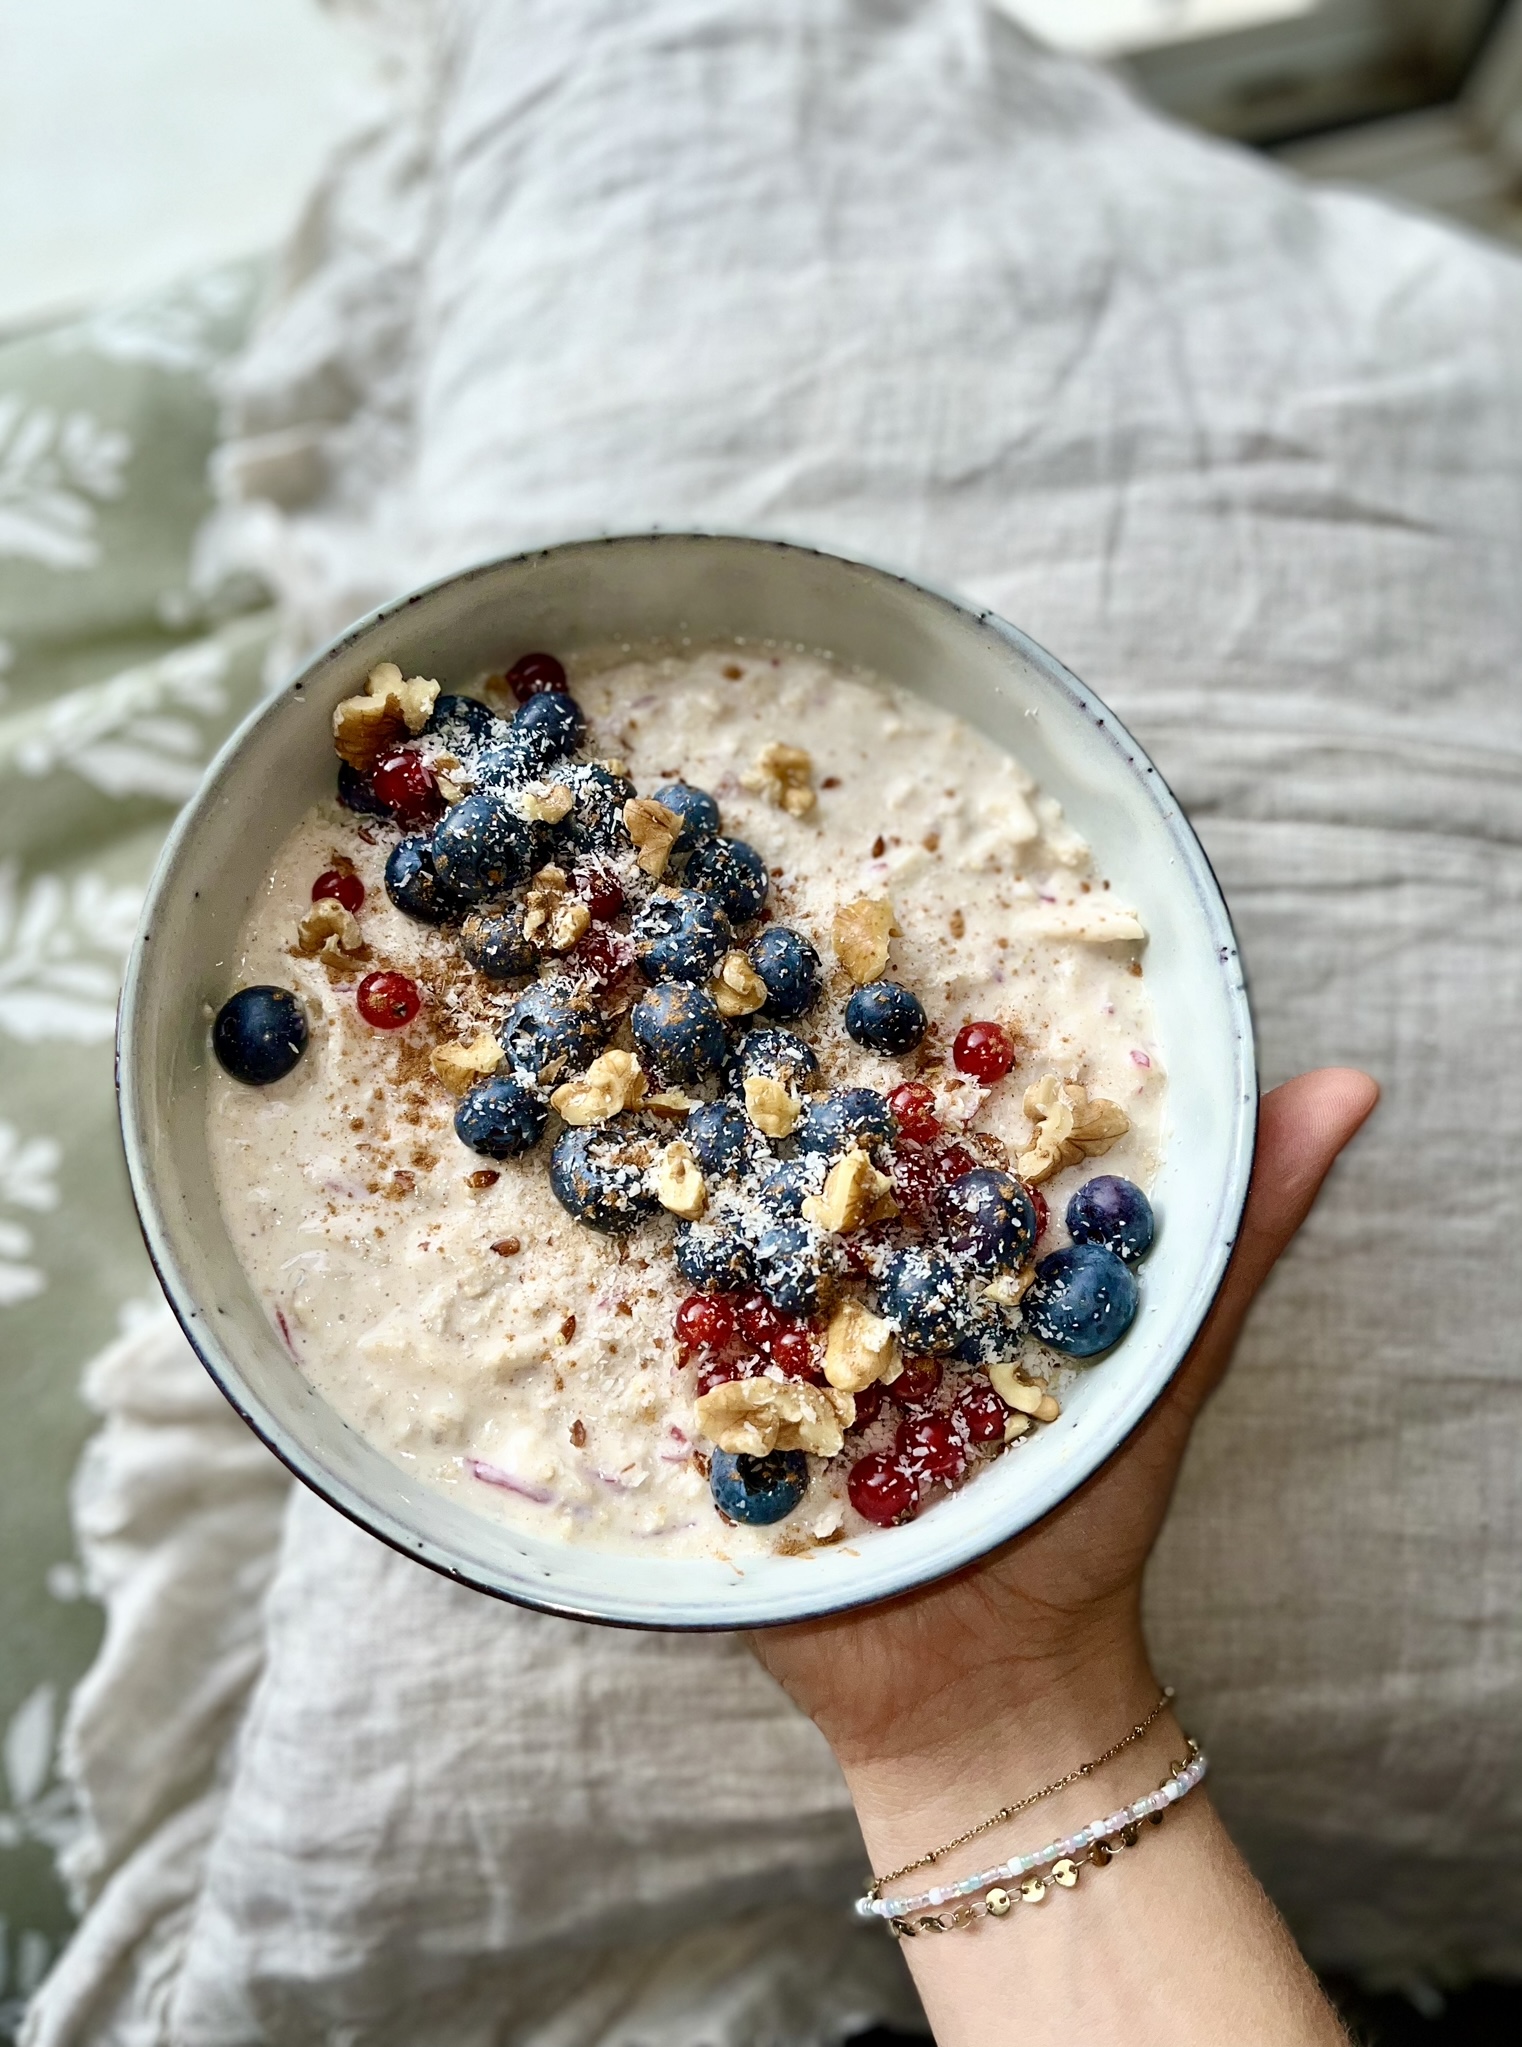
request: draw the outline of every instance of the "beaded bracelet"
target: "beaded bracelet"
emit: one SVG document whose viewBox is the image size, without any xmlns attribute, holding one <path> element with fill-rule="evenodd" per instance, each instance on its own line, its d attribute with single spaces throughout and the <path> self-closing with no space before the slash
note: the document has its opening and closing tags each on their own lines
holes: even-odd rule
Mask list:
<svg viewBox="0 0 1522 2047">
<path fill-rule="evenodd" d="M 1209 1761 L 1192 1738 L 1187 1737 L 1188 1760 L 1171 1764 L 1168 1779 L 1140 1800 L 1038 1850 L 915 1897 L 887 1900 L 868 1894 L 856 1902 L 858 1915 L 884 1918 L 895 1937 L 950 1930 L 985 1916 L 1004 1918 L 1016 1900 L 1002 1887 L 1005 1880 L 1017 1880 L 1021 1901 L 1038 1904 L 1046 1894 L 1045 1870 L 1060 1887 L 1073 1888 L 1082 1866 L 1106 1866 L 1117 1842 L 1123 1847 L 1135 1846 L 1144 1820 L 1159 1825 L 1169 1807 L 1188 1795 L 1206 1776 Z M 980 1890 L 987 1894 L 978 1904 L 961 1904 L 951 1915 L 908 1919 L 908 1914 L 970 1896 Z"/>
</svg>

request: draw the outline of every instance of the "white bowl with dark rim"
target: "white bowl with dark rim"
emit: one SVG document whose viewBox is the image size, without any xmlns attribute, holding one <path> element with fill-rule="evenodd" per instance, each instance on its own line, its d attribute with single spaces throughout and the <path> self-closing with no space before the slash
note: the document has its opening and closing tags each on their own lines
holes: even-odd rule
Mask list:
<svg viewBox="0 0 1522 2047">
<path fill-rule="evenodd" d="M 185 1334 L 232 1405 L 294 1473 L 339 1510 L 405 1554 L 481 1591 L 571 1617 L 663 1629 L 742 1628 L 793 1621 L 888 1598 L 957 1570 L 1039 1520 L 1109 1458 L 1160 1396 L 1211 1306 L 1236 1236 L 1253 1154 L 1257 1094 L 1250 1013 L 1229 915 L 1206 857 L 1162 777 L 1110 711 L 1051 656 L 1004 620 L 880 568 L 786 544 L 736 537 L 665 533 L 573 543 L 469 569 L 383 607 L 352 626 L 248 718 L 223 748 L 162 851 L 128 964 L 118 1029 L 118 1081 L 126 1160 L 149 1254 Z M 329 1407 L 302 1375 L 256 1298 L 221 1218 L 207 1141 L 208 1013 L 226 999 L 240 929 L 290 830 L 333 787 L 332 710 L 384 658 L 452 684 L 498 666 L 504 648 L 736 638 L 818 647 L 919 694 L 1009 748 L 1061 804 L 1148 929 L 1147 983 L 1169 1082 L 1159 1171 L 1152 1195 L 1162 1222 L 1130 1333 L 1068 1388 L 1061 1417 L 910 1522 L 803 1555 L 764 1555 L 737 1562 L 614 1553 L 521 1533 L 419 1483 Z"/>
</svg>

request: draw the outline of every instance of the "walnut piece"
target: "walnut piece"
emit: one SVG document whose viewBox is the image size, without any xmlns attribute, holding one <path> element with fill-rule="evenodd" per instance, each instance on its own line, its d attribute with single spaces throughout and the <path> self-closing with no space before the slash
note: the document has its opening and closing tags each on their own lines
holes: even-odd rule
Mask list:
<svg viewBox="0 0 1522 2047">
<path fill-rule="evenodd" d="M 615 1050 L 600 1054 L 581 1076 L 556 1088 L 550 1098 L 551 1105 L 570 1126 L 585 1127 L 602 1123 L 627 1110 L 642 1105 L 647 1081 L 636 1054 Z"/>
<path fill-rule="evenodd" d="M 760 1009 L 767 999 L 767 987 L 744 952 L 737 949 L 727 953 L 714 980 L 709 985 L 709 992 L 721 1014 L 726 1017 L 737 1017 L 751 1014 Z"/>
<path fill-rule="evenodd" d="M 808 1196 L 802 1203 L 802 1217 L 829 1231 L 840 1233 L 855 1229 L 867 1221 L 878 1221 L 897 1213 L 897 1204 L 892 1195 L 892 1181 L 873 1165 L 868 1152 L 854 1145 L 828 1172 L 821 1195 Z"/>
<path fill-rule="evenodd" d="M 1029 1183 L 1040 1183 L 1058 1170 L 1103 1153 L 1130 1129 L 1129 1118 L 1117 1104 L 1101 1098 L 1090 1098 L 1085 1088 L 1048 1073 L 1026 1090 L 1022 1107 L 1034 1127 L 1030 1145 L 1017 1157 L 1019 1176 Z"/>
<path fill-rule="evenodd" d="M 448 804 L 452 806 L 463 800 L 471 785 L 463 765 L 454 755 L 445 753 L 435 756 L 432 763 L 438 790 Z"/>
<path fill-rule="evenodd" d="M 340 955 L 360 956 L 367 951 L 356 917 L 342 904 L 332 897 L 314 901 L 298 923 L 298 943 L 300 951 L 308 957 L 320 956 L 325 964 L 344 964 Z"/>
<path fill-rule="evenodd" d="M 423 731 L 440 690 L 439 682 L 418 676 L 405 680 L 395 663 L 380 663 L 369 675 L 365 694 L 342 700 L 333 713 L 334 744 L 340 758 L 360 773 L 368 773 L 387 750 L 403 738 Z"/>
<path fill-rule="evenodd" d="M 702 1172 L 690 1148 L 684 1140 L 676 1139 L 667 1145 L 661 1155 L 656 1175 L 656 1194 L 661 1206 L 678 1217 L 691 1221 L 700 1217 L 706 1206 L 706 1186 Z"/>
<path fill-rule="evenodd" d="M 737 1454 L 764 1456 L 775 1450 L 801 1450 L 823 1456 L 837 1455 L 844 1444 L 844 1432 L 856 1418 L 854 1396 L 832 1387 L 820 1387 L 798 1381 L 759 1377 L 723 1383 L 697 1399 L 695 1407 L 698 1429 L 721 1449 Z"/>
<path fill-rule="evenodd" d="M 636 848 L 638 864 L 642 871 L 654 878 L 664 873 L 672 846 L 684 825 L 681 817 L 666 806 L 651 798 L 635 798 L 626 801 L 623 813 L 625 826 Z"/>
<path fill-rule="evenodd" d="M 888 962 L 890 936 L 898 929 L 892 904 L 889 900 L 861 898 L 842 906 L 835 914 L 832 930 L 834 949 L 842 966 L 858 986 L 880 979 Z"/>
<path fill-rule="evenodd" d="M 813 765 L 811 755 L 804 749 L 774 741 L 763 748 L 754 767 L 740 777 L 742 786 L 762 795 L 766 800 L 796 818 L 801 818 L 813 809 L 817 799 L 812 783 Z"/>
<path fill-rule="evenodd" d="M 998 1276 L 984 1290 L 983 1299 L 999 1306 L 1010 1307 L 1017 1305 L 1034 1282 L 1035 1275 L 1033 1267 L 1020 1272 Z"/>
<path fill-rule="evenodd" d="M 898 1342 L 892 1326 L 853 1300 L 847 1300 L 835 1311 L 828 1326 L 823 1370 L 830 1385 L 853 1394 L 878 1380 L 890 1382 L 901 1372 Z"/>
<path fill-rule="evenodd" d="M 524 936 L 539 949 L 563 954 L 576 944 L 589 927 L 591 919 L 588 905 L 568 893 L 568 880 L 563 870 L 550 864 L 535 874 L 526 892 L 523 925 Z"/>
<path fill-rule="evenodd" d="M 1021 1378 L 1013 1362 L 997 1361 L 987 1366 L 989 1380 L 1005 1405 L 1023 1415 L 1045 1423 L 1059 1418 L 1061 1407 L 1055 1396 L 1044 1388 Z"/>
<path fill-rule="evenodd" d="M 667 1119 L 685 1118 L 699 1103 L 680 1089 L 671 1088 L 652 1093 L 646 1096 L 641 1106 L 647 1111 Z"/>
<path fill-rule="evenodd" d="M 770 1078 L 752 1076 L 745 1079 L 744 1088 L 746 1112 L 754 1126 L 768 1137 L 780 1139 L 791 1135 L 801 1112 L 801 1101 L 780 1082 Z"/>
<path fill-rule="evenodd" d="M 430 1055 L 430 1064 L 434 1073 L 454 1095 L 463 1096 L 472 1085 L 497 1070 L 504 1058 L 501 1047 L 491 1034 L 483 1032 L 467 1044 L 448 1043 L 435 1046 Z"/>
<path fill-rule="evenodd" d="M 1015 1365 L 1008 1361 L 994 1361 L 987 1368 L 989 1380 L 1006 1406 L 1029 1415 L 1035 1414 L 1044 1396 L 1044 1389 L 1021 1378 Z"/>
<path fill-rule="evenodd" d="M 554 824 L 561 822 L 573 807 L 574 799 L 572 791 L 562 783 L 531 785 L 523 791 L 521 813 L 528 821 Z"/>
</svg>

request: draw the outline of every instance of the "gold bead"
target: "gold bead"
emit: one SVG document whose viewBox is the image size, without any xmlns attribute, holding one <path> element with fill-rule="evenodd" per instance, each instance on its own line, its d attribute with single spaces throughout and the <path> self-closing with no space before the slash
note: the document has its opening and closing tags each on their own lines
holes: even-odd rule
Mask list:
<svg viewBox="0 0 1522 2047">
<path fill-rule="evenodd" d="M 1089 1861 L 1095 1866 L 1103 1868 L 1109 1864 L 1113 1856 L 1113 1851 L 1106 1841 L 1102 1840 L 1095 1843 L 1089 1851 Z"/>
<path fill-rule="evenodd" d="M 993 1917 L 1002 1918 L 1008 1914 L 1012 1907 L 1012 1900 L 1007 1890 L 1001 1887 L 994 1887 L 986 1893 L 984 1902 L 987 1912 Z"/>
<path fill-rule="evenodd" d="M 1020 1886 L 1021 1898 L 1028 1904 L 1038 1904 L 1046 1895 L 1046 1883 L 1041 1877 L 1033 1875 L 1023 1880 Z"/>
<path fill-rule="evenodd" d="M 1065 1857 L 1060 1859 L 1052 1866 L 1051 1873 L 1052 1879 L 1063 1888 L 1072 1888 L 1077 1884 L 1079 1875 L 1078 1865 L 1070 1858 Z"/>
</svg>

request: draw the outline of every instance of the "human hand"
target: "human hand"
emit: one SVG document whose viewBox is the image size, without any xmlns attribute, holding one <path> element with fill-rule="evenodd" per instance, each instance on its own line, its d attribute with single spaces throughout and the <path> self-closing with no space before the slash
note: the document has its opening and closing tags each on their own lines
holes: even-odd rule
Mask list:
<svg viewBox="0 0 1522 2047">
<path fill-rule="evenodd" d="M 981 1756 L 1005 1750 L 988 1736 L 1017 1716 L 1029 1726 L 1033 1756 L 1047 1747 L 1041 1722 L 1051 1712 L 1051 1753 L 1069 1755 L 1089 1724 L 1096 1745 L 1140 1715 L 1156 1696 L 1141 1638 L 1139 1610 L 1142 1571 L 1161 1526 L 1193 1422 L 1222 1375 L 1252 1300 L 1302 1223 L 1334 1161 L 1375 1106 L 1376 1083 L 1352 1069 L 1326 1069 L 1289 1081 L 1264 1097 L 1251 1187 L 1235 1252 L 1215 1305 L 1182 1367 L 1144 1422 L 1096 1475 L 1044 1520 L 965 1572 L 887 1604 L 752 1636 L 756 1655 L 829 1739 L 849 1778 L 871 1778 L 886 1804 L 902 1805 L 926 1779 L 955 1780 L 962 1812 L 974 1803 Z"/>
</svg>

